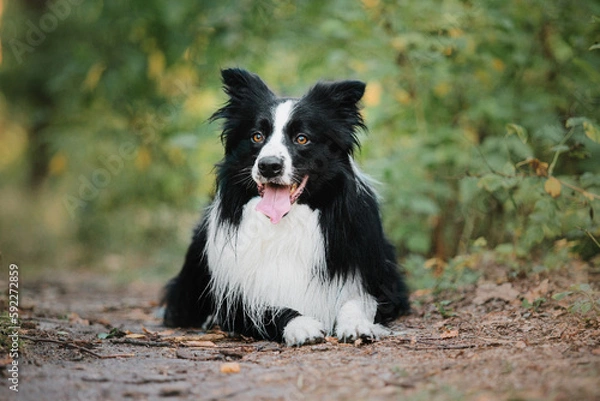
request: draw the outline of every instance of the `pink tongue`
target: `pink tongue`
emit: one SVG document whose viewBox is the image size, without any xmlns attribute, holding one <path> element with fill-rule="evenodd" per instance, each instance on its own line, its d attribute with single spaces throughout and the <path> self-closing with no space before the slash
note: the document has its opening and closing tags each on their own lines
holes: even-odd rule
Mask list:
<svg viewBox="0 0 600 401">
<path fill-rule="evenodd" d="M 288 213 L 291 208 L 290 195 L 290 188 L 285 186 L 281 186 L 265 185 L 263 197 L 257 205 L 256 210 L 264 214 L 270 218 L 271 223 L 276 224 L 281 220 L 286 213 Z"/>
</svg>

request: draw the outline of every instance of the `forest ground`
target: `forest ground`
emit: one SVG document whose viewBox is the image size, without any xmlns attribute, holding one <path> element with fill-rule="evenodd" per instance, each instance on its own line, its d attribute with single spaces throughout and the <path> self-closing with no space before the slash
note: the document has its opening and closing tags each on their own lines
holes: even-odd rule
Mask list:
<svg viewBox="0 0 600 401">
<path fill-rule="evenodd" d="M 78 273 L 23 284 L 19 294 L 20 308 L 18 394 L 10 389 L 12 360 L 6 346 L 0 354 L 1 373 L 0 400 L 21 400 L 355 400 L 600 400 L 600 326 L 597 313 L 584 316 L 569 310 L 572 297 L 557 301 L 550 297 L 577 282 L 599 282 L 586 264 L 575 263 L 560 272 L 534 274 L 524 278 L 508 278 L 503 269 L 487 274 L 475 285 L 440 293 L 417 291 L 412 295 L 413 313 L 393 323 L 394 335 L 375 342 L 340 343 L 333 337 L 320 344 L 291 348 L 276 343 L 229 336 L 219 331 L 173 330 L 161 326 L 158 304 L 161 285 L 142 282 L 116 285 L 105 275 Z"/>
</svg>

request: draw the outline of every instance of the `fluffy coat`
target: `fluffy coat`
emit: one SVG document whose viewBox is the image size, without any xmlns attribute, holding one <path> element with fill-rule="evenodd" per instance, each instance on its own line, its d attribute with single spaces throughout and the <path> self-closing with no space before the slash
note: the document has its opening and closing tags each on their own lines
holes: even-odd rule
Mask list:
<svg viewBox="0 0 600 401">
<path fill-rule="evenodd" d="M 224 159 L 217 165 L 216 194 L 194 234 L 182 270 L 166 287 L 164 324 L 168 326 L 207 326 L 218 324 L 225 330 L 253 337 L 286 342 L 289 346 L 321 341 L 325 335 L 335 335 L 347 341 L 362 337 L 377 338 L 389 332 L 382 325 L 409 311 L 408 292 L 396 262 L 395 251 L 383 234 L 377 198 L 367 179 L 356 166 L 352 156 L 358 145 L 357 131 L 365 128 L 358 106 L 366 85 L 358 81 L 320 82 L 300 98 L 279 98 L 257 76 L 241 69 L 222 70 L 225 91 L 229 97 L 228 102 L 212 116 L 212 120 L 224 120 L 222 138 L 225 150 Z"/>
</svg>

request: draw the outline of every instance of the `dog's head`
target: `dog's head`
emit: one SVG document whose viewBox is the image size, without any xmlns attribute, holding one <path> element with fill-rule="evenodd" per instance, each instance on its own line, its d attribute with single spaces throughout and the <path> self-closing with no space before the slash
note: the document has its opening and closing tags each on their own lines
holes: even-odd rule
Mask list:
<svg viewBox="0 0 600 401">
<path fill-rule="evenodd" d="M 350 157 L 358 145 L 357 130 L 365 127 L 357 104 L 365 91 L 365 83 L 358 81 L 342 81 L 316 84 L 302 98 L 278 98 L 257 75 L 238 69 L 222 70 L 225 91 L 229 97 L 228 102 L 212 116 L 212 120 L 224 118 L 222 138 L 225 148 L 225 158 L 220 167 L 229 178 L 229 185 L 251 186 L 263 199 L 256 208 L 269 216 L 272 222 L 277 223 L 289 210 L 294 202 L 300 201 L 316 194 L 341 175 L 353 174 Z"/>
</svg>

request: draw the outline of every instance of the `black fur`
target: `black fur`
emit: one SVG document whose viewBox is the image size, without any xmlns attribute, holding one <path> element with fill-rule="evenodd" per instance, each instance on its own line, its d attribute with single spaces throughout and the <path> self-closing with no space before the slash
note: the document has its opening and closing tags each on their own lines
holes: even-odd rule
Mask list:
<svg viewBox="0 0 600 401">
<path fill-rule="evenodd" d="M 307 185 L 297 202 L 320 212 L 319 225 L 323 234 L 328 277 L 319 278 L 326 281 L 339 277 L 360 276 L 365 289 L 379 302 L 375 322 L 386 323 L 409 311 L 408 291 L 398 267 L 393 247 L 384 236 L 376 196 L 354 169 L 349 157 L 359 146 L 357 131 L 366 128 L 357 105 L 365 90 L 365 84 L 358 81 L 343 81 L 330 83 L 318 83 L 299 99 L 291 117 L 288 130 L 289 142 L 298 133 L 308 134 L 311 144 L 303 147 L 289 147 L 298 176 L 310 175 Z M 217 166 L 217 190 L 221 200 L 220 221 L 235 228 L 241 223 L 243 205 L 260 194 L 250 176 L 250 170 L 260 151 L 260 146 L 247 139 L 255 132 L 262 132 L 267 135 L 273 130 L 271 116 L 273 108 L 286 99 L 277 98 L 257 76 L 240 69 L 230 69 L 222 71 L 225 92 L 230 96 L 228 102 L 212 116 L 211 120 L 224 119 L 222 136 L 225 152 L 224 158 Z M 245 315 L 240 299 L 229 300 L 221 306 L 228 311 L 217 311 L 209 285 L 211 277 L 205 251 L 208 221 L 206 216 L 195 231 L 181 273 L 167 284 L 164 300 L 166 307 L 164 322 L 166 326 L 198 327 L 208 322 L 220 324 L 223 329 L 254 337 L 281 341 L 284 329 L 288 322 L 299 315 L 297 311 L 285 308 L 269 310 L 265 314 L 262 327 L 257 327 Z M 212 322 L 206 320 L 211 316 L 217 316 L 217 320 Z M 218 319 L 228 314 L 229 319 Z"/>
</svg>

